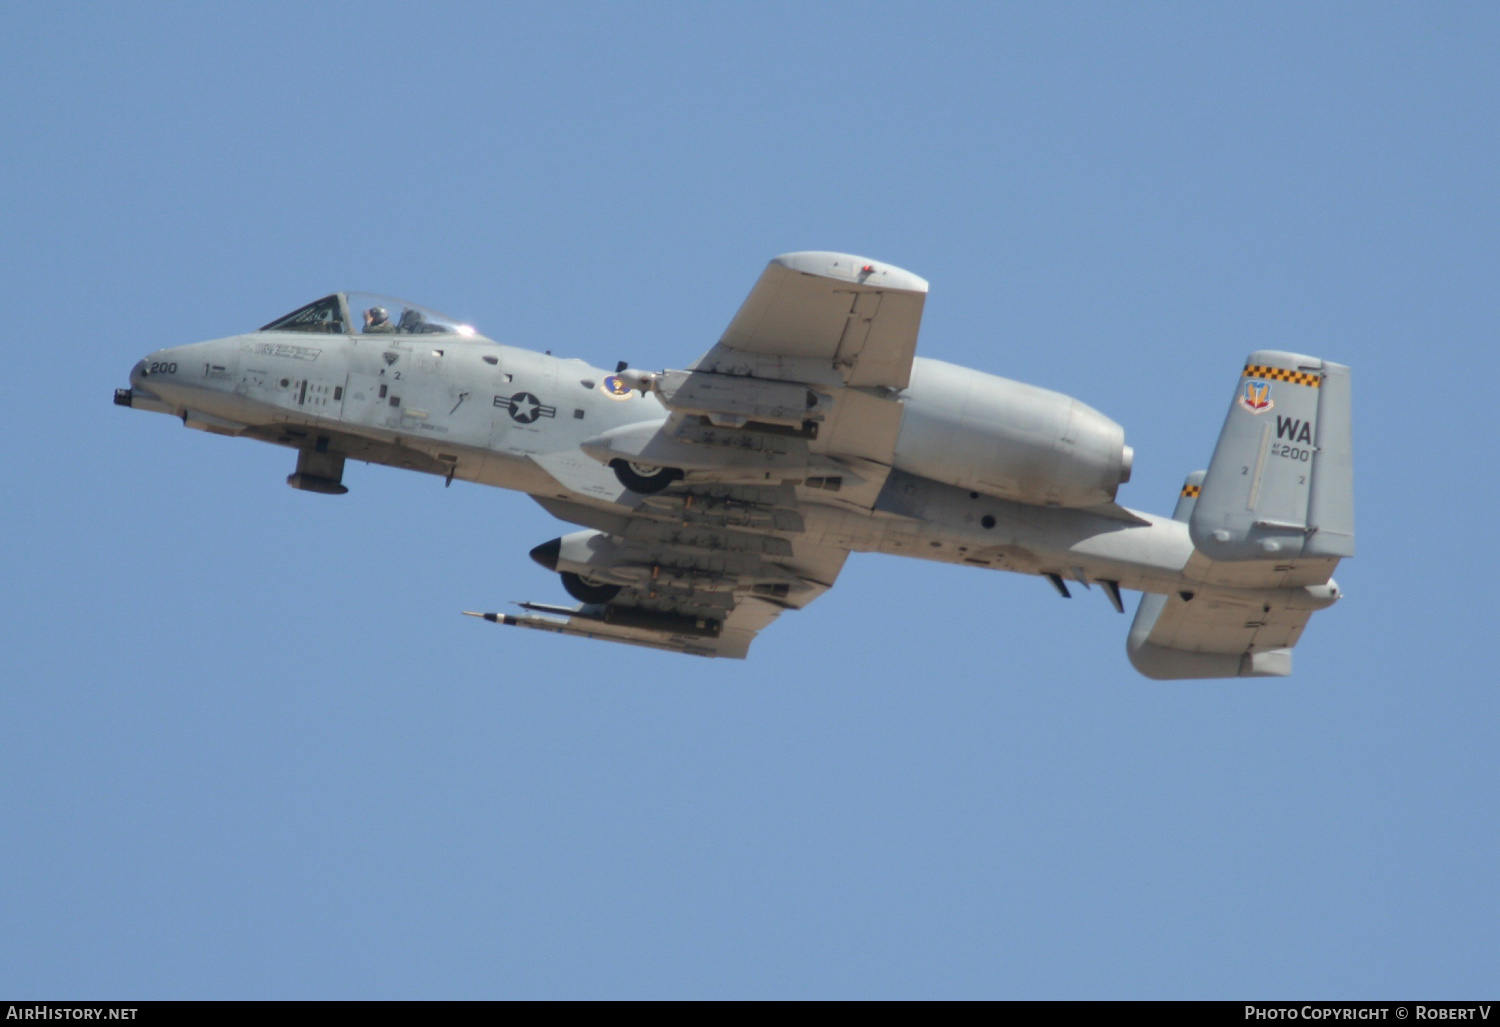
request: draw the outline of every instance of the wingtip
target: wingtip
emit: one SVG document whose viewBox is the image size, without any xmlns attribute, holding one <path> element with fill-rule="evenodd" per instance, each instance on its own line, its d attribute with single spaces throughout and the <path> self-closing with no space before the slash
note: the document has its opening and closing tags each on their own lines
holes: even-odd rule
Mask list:
<svg viewBox="0 0 1500 1027">
<path fill-rule="evenodd" d="M 769 263 L 807 274 L 840 279 L 898 290 L 925 293 L 929 291 L 929 283 L 919 276 L 900 267 L 857 255 L 827 251 L 799 251 L 778 255 Z"/>
</svg>

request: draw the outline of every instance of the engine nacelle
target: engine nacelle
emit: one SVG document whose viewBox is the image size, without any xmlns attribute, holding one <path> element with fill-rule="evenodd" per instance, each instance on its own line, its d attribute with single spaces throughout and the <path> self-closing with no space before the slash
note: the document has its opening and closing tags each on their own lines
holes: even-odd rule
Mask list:
<svg viewBox="0 0 1500 1027">
<path fill-rule="evenodd" d="M 1062 394 L 934 360 L 916 357 L 904 402 L 905 409 L 893 466 L 909 473 L 1003 499 L 1032 504 L 1083 508 L 1114 500 L 1119 484 L 1129 480 L 1133 453 L 1125 444 L 1122 427 L 1086 405 Z"/>
</svg>

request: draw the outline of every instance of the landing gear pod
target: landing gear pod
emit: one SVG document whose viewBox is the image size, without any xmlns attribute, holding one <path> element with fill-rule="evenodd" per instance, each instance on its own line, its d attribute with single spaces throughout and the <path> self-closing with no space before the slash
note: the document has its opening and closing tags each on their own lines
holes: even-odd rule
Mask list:
<svg viewBox="0 0 1500 1027">
<path fill-rule="evenodd" d="M 658 493 L 683 476 L 683 472 L 674 468 L 653 467 L 616 459 L 610 463 L 619 482 L 627 488 L 642 495 L 650 495 Z"/>
<path fill-rule="evenodd" d="M 295 472 L 287 477 L 287 484 L 296 489 L 323 494 L 338 495 L 346 494 L 349 490 L 341 482 L 345 459 L 343 455 L 327 452 L 327 438 L 320 438 L 314 447 L 299 450 Z"/>
<path fill-rule="evenodd" d="M 621 586 L 607 583 L 595 583 L 576 573 L 564 571 L 560 575 L 564 589 L 574 598 L 584 603 L 593 604 L 604 604 L 617 597 L 621 591 Z"/>
</svg>

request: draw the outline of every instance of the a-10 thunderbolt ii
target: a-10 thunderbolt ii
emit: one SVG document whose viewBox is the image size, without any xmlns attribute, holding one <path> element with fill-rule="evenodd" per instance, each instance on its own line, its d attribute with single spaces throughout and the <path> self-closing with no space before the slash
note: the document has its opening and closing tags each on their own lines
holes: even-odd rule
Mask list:
<svg viewBox="0 0 1500 1027">
<path fill-rule="evenodd" d="M 159 351 L 136 364 L 116 403 L 175 415 L 188 427 L 288 446 L 297 453 L 290 486 L 339 495 L 346 459 L 357 459 L 526 492 L 557 518 L 584 527 L 531 550 L 577 604 L 522 603 L 519 614 L 478 614 L 496 623 L 703 655 L 743 658 L 754 636 L 785 610 L 802 608 L 832 586 L 850 552 L 873 551 L 1036 575 L 1066 598 L 1070 583 L 1095 586 L 1123 613 L 1122 588 L 1144 592 L 1127 641 L 1130 661 L 1149 678 L 1194 678 L 1287 675 L 1293 648 L 1311 614 L 1340 598 L 1330 574 L 1354 550 L 1349 367 L 1270 349 L 1250 354 L 1208 468 L 1189 475 L 1170 519 L 1117 506 L 1116 489 L 1130 477 L 1132 454 L 1119 424 L 1066 395 L 914 355 L 928 282 L 900 268 L 845 254 L 801 251 L 772 260 L 717 343 L 686 370 L 609 370 L 492 342 L 465 325 L 414 305 L 338 292 L 248 333 Z"/>
</svg>

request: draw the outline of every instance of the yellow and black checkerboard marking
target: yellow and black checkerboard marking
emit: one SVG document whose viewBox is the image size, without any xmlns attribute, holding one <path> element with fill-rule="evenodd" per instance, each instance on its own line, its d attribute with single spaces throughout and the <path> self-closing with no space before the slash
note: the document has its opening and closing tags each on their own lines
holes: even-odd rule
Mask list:
<svg viewBox="0 0 1500 1027">
<path fill-rule="evenodd" d="M 1262 365 L 1246 364 L 1242 375 L 1249 378 L 1266 379 L 1317 388 L 1321 385 L 1321 376 L 1317 374 L 1291 370 Z"/>
<path fill-rule="evenodd" d="M 1181 493 L 1181 497 L 1188 498 L 1198 498 L 1201 492 L 1201 485 L 1195 484 L 1185 484 L 1182 489 Z"/>
</svg>

